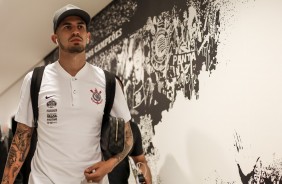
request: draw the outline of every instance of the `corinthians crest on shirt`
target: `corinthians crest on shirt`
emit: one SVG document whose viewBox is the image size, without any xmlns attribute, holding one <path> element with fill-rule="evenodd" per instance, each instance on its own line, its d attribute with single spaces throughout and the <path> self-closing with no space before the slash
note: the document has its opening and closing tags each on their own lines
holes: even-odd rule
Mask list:
<svg viewBox="0 0 282 184">
<path fill-rule="evenodd" d="M 103 100 L 101 95 L 102 91 L 98 91 L 96 88 L 94 89 L 89 90 L 92 92 L 92 96 L 91 99 L 94 103 L 99 104 L 101 104 Z"/>
</svg>

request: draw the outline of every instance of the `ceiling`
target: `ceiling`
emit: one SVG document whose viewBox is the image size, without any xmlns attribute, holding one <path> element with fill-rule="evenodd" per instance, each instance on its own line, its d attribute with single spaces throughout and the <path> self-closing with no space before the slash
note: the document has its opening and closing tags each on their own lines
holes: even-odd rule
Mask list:
<svg viewBox="0 0 282 184">
<path fill-rule="evenodd" d="M 35 66 L 41 62 L 43 58 L 51 52 L 56 46 L 51 40 L 53 15 L 56 10 L 67 4 L 73 4 L 87 11 L 92 17 L 109 4 L 112 0 L 50 0 L 46 1 L 40 0 L 28 0 L 24 1 L 12 0 L 0 0 L 0 23 L 1 25 L 0 44 L 0 96 L 1 96 L 30 70 Z"/>
</svg>

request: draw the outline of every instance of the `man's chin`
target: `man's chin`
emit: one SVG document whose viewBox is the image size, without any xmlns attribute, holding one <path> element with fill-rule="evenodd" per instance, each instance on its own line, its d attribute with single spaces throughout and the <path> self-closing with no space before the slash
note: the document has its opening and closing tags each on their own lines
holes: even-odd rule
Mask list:
<svg viewBox="0 0 282 184">
<path fill-rule="evenodd" d="M 69 52 L 72 53 L 81 53 L 85 51 L 85 47 L 78 46 L 80 47 L 75 47 L 69 48 Z"/>
</svg>

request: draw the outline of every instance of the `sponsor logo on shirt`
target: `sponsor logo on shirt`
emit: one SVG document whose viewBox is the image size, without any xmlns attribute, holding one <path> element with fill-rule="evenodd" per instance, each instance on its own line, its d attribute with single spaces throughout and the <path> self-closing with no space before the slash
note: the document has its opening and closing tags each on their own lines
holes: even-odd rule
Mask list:
<svg viewBox="0 0 282 184">
<path fill-rule="evenodd" d="M 47 106 L 48 108 L 52 108 L 56 107 L 57 103 L 57 102 L 52 99 L 51 100 L 47 102 Z"/>
<path fill-rule="evenodd" d="M 102 92 L 97 90 L 96 88 L 92 90 L 91 88 L 90 92 L 92 92 L 92 96 L 91 99 L 94 103 L 99 104 L 101 104 L 103 100 L 101 94 Z"/>
<path fill-rule="evenodd" d="M 47 115 L 46 113 L 47 117 L 46 117 L 47 119 L 46 120 L 47 124 L 57 124 L 57 108 L 56 110 L 57 102 L 53 99 L 51 99 L 46 103 L 47 107 Z M 51 97 L 55 95 L 50 95 L 52 96 L 45 96 L 45 99 L 49 99 Z"/>
</svg>

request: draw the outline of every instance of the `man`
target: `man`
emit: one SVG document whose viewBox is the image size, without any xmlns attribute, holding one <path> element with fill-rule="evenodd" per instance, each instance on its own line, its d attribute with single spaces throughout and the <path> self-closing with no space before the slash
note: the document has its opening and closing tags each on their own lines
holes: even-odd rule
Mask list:
<svg viewBox="0 0 282 184">
<path fill-rule="evenodd" d="M 140 171 L 144 174 L 145 184 L 151 184 L 152 182 L 152 178 L 149 166 L 148 166 L 146 158 L 144 154 L 142 143 L 142 139 L 140 130 L 138 126 L 135 122 L 130 121 L 130 125 L 132 130 L 133 138 L 133 145 L 128 155 L 129 156 L 133 159 L 134 163 L 139 166 L 140 164 Z M 118 164 L 109 174 L 109 179 L 110 183 L 117 184 L 128 184 L 128 181 L 130 173 L 129 158 L 127 157 Z M 121 86 L 122 90 L 124 89 L 123 83 L 120 78 L 116 76 L 116 78 Z"/>
<path fill-rule="evenodd" d="M 132 135 L 128 121 L 131 119 L 130 114 L 120 86 L 116 84 L 116 90 L 114 102 L 111 115 L 122 118 L 127 122 L 125 127 L 126 141 L 124 151 L 103 162 L 100 144 L 101 127 L 105 102 L 105 88 L 106 82 L 103 70 L 90 64 L 85 61 L 86 57 L 85 48 L 90 38 L 90 34 L 87 29 L 90 21 L 90 17 L 88 13 L 73 5 L 68 5 L 55 12 L 53 23 L 54 34 L 51 37 L 52 41 L 58 45 L 59 49 L 59 59 L 54 63 L 46 66 L 43 76 L 38 98 L 38 113 L 39 111 L 37 134 L 38 132 L 38 140 L 36 150 L 31 163 L 31 172 L 29 178 L 29 184 L 79 184 L 90 183 L 109 184 L 107 175 L 128 153 L 132 146 Z M 7 161 L 3 177 L 2 184 L 13 183 L 15 178 L 21 167 L 29 150 L 34 125 L 32 121 L 33 115 L 30 99 L 30 85 L 32 73 L 28 73 L 24 79 L 21 91 L 21 97 L 18 110 L 16 114 L 15 119 L 18 123 L 16 132 L 11 147 Z"/>
</svg>

